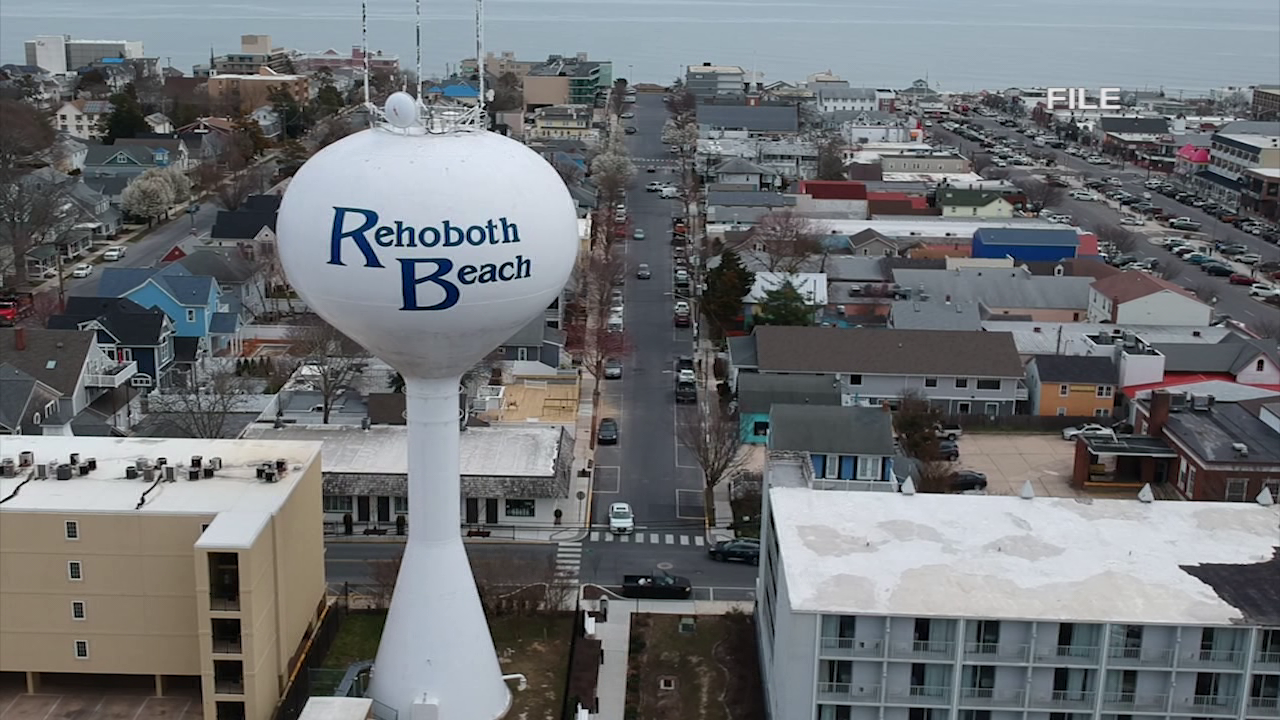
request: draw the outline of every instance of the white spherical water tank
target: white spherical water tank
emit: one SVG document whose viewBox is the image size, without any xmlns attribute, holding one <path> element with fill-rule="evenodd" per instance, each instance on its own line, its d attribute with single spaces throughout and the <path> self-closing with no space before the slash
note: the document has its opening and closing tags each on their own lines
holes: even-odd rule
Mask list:
<svg viewBox="0 0 1280 720">
<path fill-rule="evenodd" d="M 397 584 L 374 666 L 369 696 L 395 710 L 400 719 L 494 720 L 505 715 L 511 704 L 461 539 L 458 398 L 460 375 L 537 316 L 561 293 L 573 267 L 579 246 L 576 209 L 560 177 L 541 157 L 518 142 L 479 129 L 461 128 L 437 134 L 425 132 L 416 100 L 398 92 L 387 102 L 384 125 L 352 135 L 320 151 L 297 172 L 282 201 L 277 223 L 279 256 L 290 283 L 313 311 L 397 369 L 405 377 L 408 443 L 408 535 Z"/>
</svg>

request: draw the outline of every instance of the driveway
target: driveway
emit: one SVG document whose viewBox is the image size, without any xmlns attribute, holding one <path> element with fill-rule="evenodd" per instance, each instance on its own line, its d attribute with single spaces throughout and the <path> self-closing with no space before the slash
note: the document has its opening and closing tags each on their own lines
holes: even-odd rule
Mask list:
<svg viewBox="0 0 1280 720">
<path fill-rule="evenodd" d="M 970 433 L 959 438 L 961 458 L 957 464 L 960 468 L 976 470 L 985 473 L 988 478 L 988 494 L 1018 495 L 1026 481 L 1030 480 L 1037 496 L 1046 497 L 1084 497 L 1086 493 L 1074 489 L 1069 485 L 1074 461 L 1074 443 L 1065 442 L 1057 434 L 986 434 Z"/>
</svg>

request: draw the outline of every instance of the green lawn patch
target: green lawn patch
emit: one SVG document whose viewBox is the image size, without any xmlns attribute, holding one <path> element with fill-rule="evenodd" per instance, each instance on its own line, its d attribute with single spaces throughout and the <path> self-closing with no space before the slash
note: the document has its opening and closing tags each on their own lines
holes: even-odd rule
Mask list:
<svg viewBox="0 0 1280 720">
<path fill-rule="evenodd" d="M 742 613 L 731 613 L 723 616 L 686 616 L 662 614 L 632 614 L 631 646 L 629 655 L 626 720 L 765 720 L 753 617 Z M 681 632 L 683 618 L 693 618 L 693 632 Z"/>
</svg>

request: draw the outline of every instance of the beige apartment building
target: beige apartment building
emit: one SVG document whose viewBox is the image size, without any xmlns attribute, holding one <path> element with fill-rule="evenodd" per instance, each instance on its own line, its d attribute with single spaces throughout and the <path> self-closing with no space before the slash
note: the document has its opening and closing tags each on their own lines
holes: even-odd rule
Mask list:
<svg viewBox="0 0 1280 720">
<path fill-rule="evenodd" d="M 320 443 L 197 439 L 133 439 L 58 436 L 0 436 L 0 676 L 25 681 L 28 692 L 58 693 L 67 684 L 143 683 L 157 695 L 198 693 L 205 720 L 269 720 L 294 668 L 301 645 L 314 631 L 325 604 Z"/>
<path fill-rule="evenodd" d="M 269 97 L 276 88 L 286 89 L 298 103 L 305 103 L 310 99 L 309 80 L 307 76 L 282 74 L 267 67 L 260 67 L 257 74 L 216 74 L 208 78 L 207 90 L 210 103 L 216 107 L 220 105 L 233 106 L 246 114 L 271 103 Z"/>
</svg>

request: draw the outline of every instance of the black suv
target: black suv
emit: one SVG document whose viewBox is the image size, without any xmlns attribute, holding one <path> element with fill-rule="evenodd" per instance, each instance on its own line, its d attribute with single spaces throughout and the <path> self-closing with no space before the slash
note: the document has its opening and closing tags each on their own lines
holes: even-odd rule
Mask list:
<svg viewBox="0 0 1280 720">
<path fill-rule="evenodd" d="M 960 492 L 979 490 L 985 490 L 988 484 L 987 478 L 984 473 L 969 470 L 955 472 L 950 479 L 950 486 L 953 491 Z"/>
<path fill-rule="evenodd" d="M 757 565 L 759 561 L 760 544 L 758 539 L 744 538 L 722 541 L 708 547 L 708 553 L 711 559 L 718 561 L 736 561 L 745 562 L 752 565 Z"/>
</svg>

